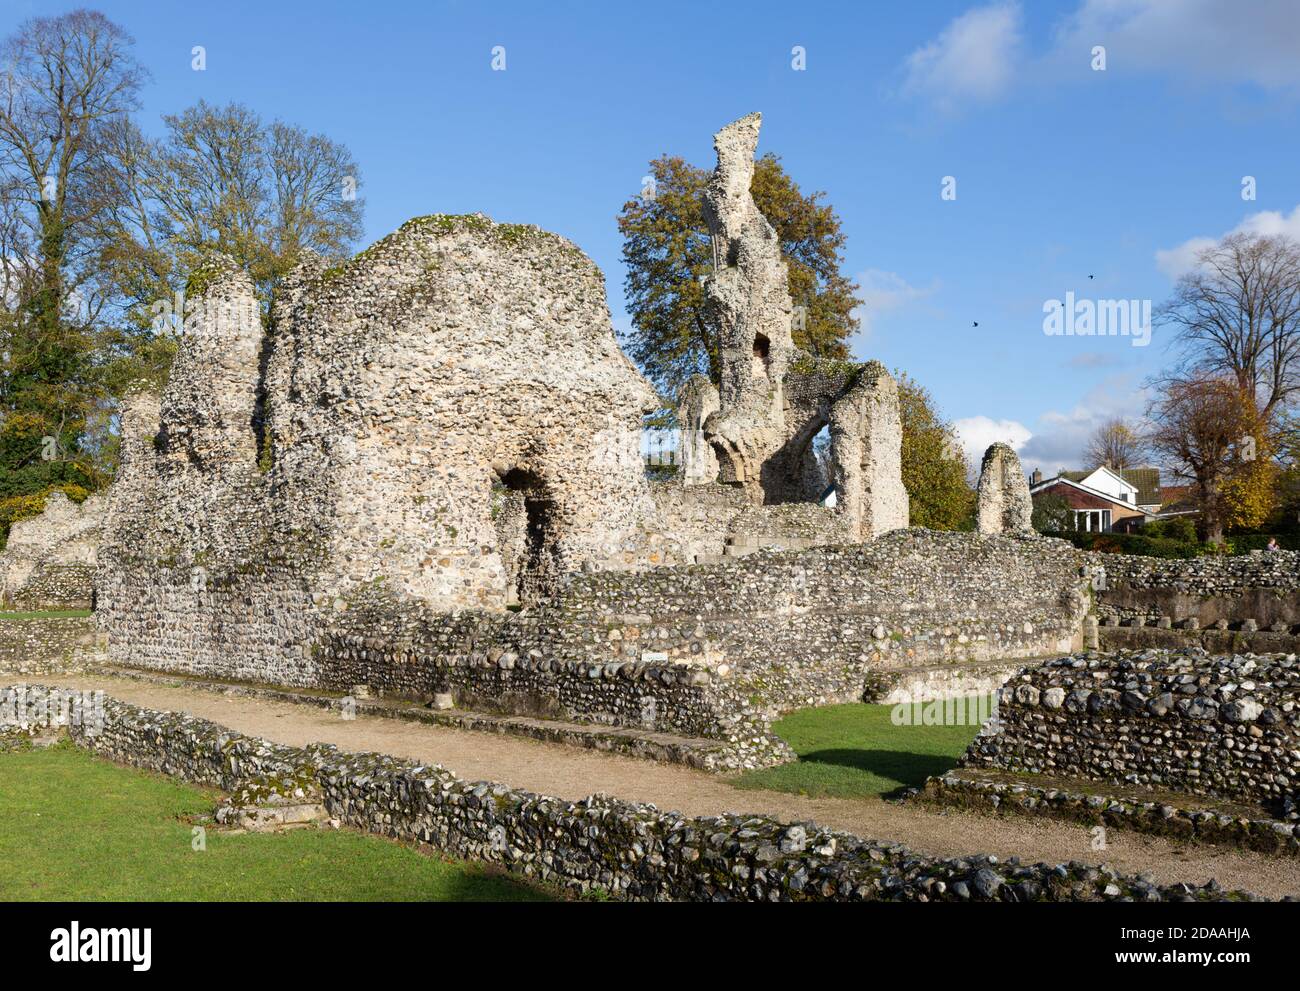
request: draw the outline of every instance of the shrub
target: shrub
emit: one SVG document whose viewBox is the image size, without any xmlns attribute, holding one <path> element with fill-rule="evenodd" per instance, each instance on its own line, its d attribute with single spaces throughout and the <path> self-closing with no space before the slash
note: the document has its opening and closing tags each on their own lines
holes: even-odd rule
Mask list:
<svg viewBox="0 0 1300 991">
<path fill-rule="evenodd" d="M 1233 534 L 1228 538 L 1228 542 L 1232 547 L 1235 554 L 1246 554 L 1253 550 L 1265 550 L 1270 540 L 1275 538 L 1280 548 L 1288 550 L 1300 550 L 1300 534 L 1288 533 L 1275 534 L 1261 533 L 1247 533 L 1245 534 Z"/>
<path fill-rule="evenodd" d="M 1082 549 L 1100 552 L 1164 558 L 1191 558 L 1198 555 L 1199 548 L 1197 544 L 1160 537 L 1151 537 L 1144 534 L 1074 532 L 1058 534 Z"/>
<path fill-rule="evenodd" d="M 1189 543 L 1196 543 L 1198 539 L 1195 523 L 1190 516 L 1178 516 L 1155 522 L 1163 524 L 1163 536 Z"/>
<path fill-rule="evenodd" d="M 1074 515 L 1071 507 L 1065 497 L 1052 493 L 1042 493 L 1032 499 L 1033 505 L 1031 523 L 1034 529 L 1040 532 L 1055 535 L 1063 535 L 1074 530 Z"/>
</svg>

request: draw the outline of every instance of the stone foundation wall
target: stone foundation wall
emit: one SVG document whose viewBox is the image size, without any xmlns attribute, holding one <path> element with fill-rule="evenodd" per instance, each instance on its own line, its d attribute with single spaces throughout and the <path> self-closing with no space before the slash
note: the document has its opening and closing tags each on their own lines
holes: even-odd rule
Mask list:
<svg viewBox="0 0 1300 991">
<path fill-rule="evenodd" d="M 704 563 L 723 557 L 742 556 L 745 550 L 761 548 L 796 549 L 853 542 L 847 517 L 815 503 L 754 505 L 739 487 L 715 483 L 683 485 L 679 480 L 651 484 L 656 511 L 650 528 L 642 537 L 641 560 L 652 566 Z"/>
<path fill-rule="evenodd" d="M 1231 807 L 1229 811 L 1213 808 L 1182 808 L 1169 804 L 1168 793 L 1104 795 L 1070 790 L 1068 784 L 1052 778 L 1050 784 L 1037 783 L 1029 779 L 1005 781 L 972 779 L 969 775 L 987 772 L 954 771 L 929 779 L 913 799 L 944 808 L 954 808 L 1007 815 L 1031 815 L 1128 830 L 1190 842 L 1238 847 L 1277 856 L 1300 857 L 1300 822 L 1270 818 L 1245 807 Z"/>
<path fill-rule="evenodd" d="M 1236 629 L 1206 629 L 1174 628 L 1168 624 L 1168 617 L 1154 625 L 1131 619 L 1126 626 L 1103 625 L 1099 627 L 1099 646 L 1109 650 L 1155 648 L 1176 649 L 1187 647 L 1200 647 L 1212 654 L 1245 654 L 1300 653 L 1300 626 L 1290 627 L 1285 630 L 1248 630 L 1238 623 Z"/>
<path fill-rule="evenodd" d="M 0 670 L 15 672 L 33 671 L 59 664 L 78 650 L 91 648 L 95 642 L 95 622 L 93 617 L 65 617 L 61 618 L 0 619 Z"/>
<path fill-rule="evenodd" d="M 1091 563 L 1105 567 L 1109 585 L 1136 588 L 1171 588 L 1195 595 L 1226 595 L 1258 587 L 1273 587 L 1300 591 L 1300 551 L 1281 551 L 1234 556 L 1209 555 L 1190 559 L 1167 559 L 1130 555 L 1088 553 Z"/>
<path fill-rule="evenodd" d="M 1216 887 L 1158 886 L 1142 879 L 1084 865 L 1001 864 L 987 857 L 945 860 L 921 856 L 901 846 L 869 841 L 807 823 L 789 824 L 761 816 L 692 817 L 598 796 L 574 803 L 486 782 L 465 782 L 445 769 L 375 754 L 347 754 L 322 744 L 300 750 L 255 738 L 183 714 L 151 711 L 104 697 L 101 717 L 68 727 L 75 744 L 114 761 L 268 801 L 301 790 L 347 826 L 403 840 L 429 844 L 449 855 L 497 863 L 518 876 L 583 891 L 598 889 L 623 899 L 655 901 L 887 901 L 1245 900 L 1254 897 Z M 0 701 L 0 727 L 36 720 L 56 692 L 24 685 L 25 706 L 20 714 L 12 696 Z"/>
<path fill-rule="evenodd" d="M 1075 558 L 1061 541 L 910 530 L 895 532 L 866 545 L 829 547 L 798 553 L 758 553 L 731 564 L 627 574 L 577 575 L 568 588 L 563 608 L 574 622 L 619 630 L 634 617 L 642 642 L 675 660 L 702 653 L 735 697 L 749 699 L 770 715 L 801 706 L 860 700 L 880 694 L 882 676 L 896 669 L 1024 658 L 1072 649 L 1087 605 Z"/>
<path fill-rule="evenodd" d="M 93 608 L 95 601 L 94 583 L 96 568 L 94 564 L 63 564 L 46 563 L 38 565 L 12 595 L 11 602 L 13 609 L 27 611 L 85 609 Z"/>
<path fill-rule="evenodd" d="M 1194 619 L 1202 629 L 1220 621 L 1234 626 L 1249 618 L 1259 628 L 1300 626 L 1300 552 L 1281 551 L 1229 557 L 1209 556 L 1191 559 L 1161 559 L 1124 555 L 1086 554 L 1090 567 L 1103 569 L 1105 587 L 1097 590 L 1097 612 L 1104 621 L 1146 620 L 1154 623 L 1167 616 L 1175 626 Z"/>
<path fill-rule="evenodd" d="M 864 545 L 779 553 L 759 552 L 725 564 L 571 576 L 555 599 L 540 610 L 505 617 L 466 613 L 450 619 L 378 597 L 342 615 L 318 655 L 321 681 L 339 690 L 361 681 L 406 695 L 451 691 L 458 704 L 708 736 L 760 733 L 755 726 L 795 707 L 885 697 L 894 700 L 899 689 L 927 685 L 936 672 L 910 673 L 916 667 L 977 664 L 987 678 L 1007 672 L 1006 660 L 1072 649 L 1086 604 L 1074 557 L 1057 541 L 906 530 Z"/>
<path fill-rule="evenodd" d="M 1072 776 L 1170 789 L 1275 808 L 1294 800 L 1300 790 L 1300 665 L 1294 655 L 1263 657 L 1215 657 L 1196 650 L 1172 653 L 1156 651 L 1064 657 L 1024 671 L 1001 689 L 999 711 L 962 758 L 962 766 L 999 768 L 1039 774 Z"/>
<path fill-rule="evenodd" d="M 220 677 L 346 691 L 358 683 L 417 700 L 448 691 L 462 707 L 593 722 L 729 740 L 757 760 L 772 747 L 766 721 L 795 707 L 876 698 L 900 685 L 926 682 L 903 673 L 918 667 L 999 662 L 1068 650 L 1076 643 L 1086 602 L 1075 556 L 1062 541 L 903 530 L 869 544 L 820 548 L 798 552 L 753 552 L 726 563 L 568 575 L 553 599 L 519 613 L 466 610 L 450 615 L 396 594 L 379 581 L 336 597 L 244 583 L 237 575 L 195 592 L 178 573 L 136 590 L 150 614 L 221 613 L 225 649 L 210 649 L 191 638 L 193 621 L 109 626 L 111 659 L 120 663 Z M 264 615 L 288 613 L 301 625 L 275 629 L 276 642 L 266 641 Z"/>
</svg>

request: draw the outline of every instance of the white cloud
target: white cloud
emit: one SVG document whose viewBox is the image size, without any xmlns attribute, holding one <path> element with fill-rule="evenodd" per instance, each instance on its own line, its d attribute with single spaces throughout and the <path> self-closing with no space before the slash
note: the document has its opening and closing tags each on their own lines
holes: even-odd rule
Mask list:
<svg viewBox="0 0 1300 991">
<path fill-rule="evenodd" d="M 856 280 L 860 286 L 859 297 L 862 301 L 861 305 L 855 308 L 854 314 L 861 322 L 860 334 L 865 338 L 876 329 L 878 318 L 884 314 L 895 311 L 934 293 L 937 287 L 933 285 L 927 288 L 913 286 L 897 273 L 878 269 L 869 269 L 857 276 Z"/>
<path fill-rule="evenodd" d="M 1058 29 L 1054 54 L 1086 68 L 1092 46 L 1101 44 L 1107 48 L 1107 71 L 1159 72 L 1199 81 L 1248 82 L 1274 91 L 1300 86 L 1300 22 L 1293 0 L 1086 0 Z"/>
<path fill-rule="evenodd" d="M 982 415 L 954 420 L 953 427 L 965 455 L 968 465 L 977 473 L 984 453 L 991 444 L 1001 441 L 1018 451 L 1031 439 L 1032 433 L 1028 427 L 1015 420 L 994 420 Z"/>
<path fill-rule="evenodd" d="M 1021 46 L 1021 10 L 1018 3 L 1000 2 L 970 10 L 953 20 L 936 39 L 911 53 L 905 61 L 902 91 L 906 95 L 925 99 L 941 111 L 950 112 L 965 102 L 988 102 L 1002 95 L 1014 76 Z"/>
<path fill-rule="evenodd" d="M 1117 416 L 1140 423 L 1147 403 L 1145 390 L 1134 388 L 1133 377 L 1121 374 L 1109 377 L 1092 389 L 1071 409 L 1048 411 L 1039 418 L 1038 429 L 1018 452 L 1027 472 L 1039 467 L 1046 476 L 1054 476 L 1060 468 L 1074 469 L 1081 468 L 1082 452 L 1090 436 L 1098 426 Z"/>
<path fill-rule="evenodd" d="M 1286 235 L 1300 242 L 1300 205 L 1289 214 L 1284 214 L 1279 211 L 1262 211 L 1248 216 L 1227 234 L 1252 234 L 1265 236 Z M 1195 268 L 1199 253 L 1217 243 L 1219 238 L 1199 236 L 1190 239 L 1172 248 L 1157 250 L 1155 255 L 1157 267 L 1173 281 Z"/>
<path fill-rule="evenodd" d="M 1007 443 L 1018 453 L 1024 470 L 1029 473 L 1038 468 L 1047 477 L 1054 477 L 1060 468 L 1077 469 L 1082 467 L 1082 452 L 1088 440 L 1097 427 L 1114 418 L 1121 417 L 1135 423 L 1142 423 L 1147 400 L 1146 390 L 1136 387 L 1134 376 L 1116 373 L 1087 391 L 1072 408 L 1061 410 L 1050 410 L 1040 415 L 1034 430 L 1017 420 L 995 420 L 986 416 L 974 416 L 955 420 L 953 426 L 973 473 L 977 474 L 985 449 L 997 440 Z"/>
<path fill-rule="evenodd" d="M 1216 239 L 1204 236 L 1192 238 L 1173 248 L 1167 249 L 1158 249 L 1155 254 L 1157 268 L 1170 279 L 1175 281 L 1184 274 L 1194 268 L 1199 254 L 1216 243 Z"/>
<path fill-rule="evenodd" d="M 925 99 L 945 113 L 967 104 L 993 101 L 1007 93 L 1015 82 L 1030 79 L 1040 87 L 1068 79 L 1091 78 L 1094 46 L 1106 48 L 1106 75 L 1141 73 L 1169 76 L 1205 84 L 1251 84 L 1276 93 L 1300 93 L 1300 21 L 1294 0 L 1082 0 L 1074 11 L 1061 19 L 1035 54 L 1027 51 L 1019 0 L 1000 0 L 965 11 L 946 26 L 938 37 L 912 52 L 903 64 L 902 94 Z"/>
</svg>

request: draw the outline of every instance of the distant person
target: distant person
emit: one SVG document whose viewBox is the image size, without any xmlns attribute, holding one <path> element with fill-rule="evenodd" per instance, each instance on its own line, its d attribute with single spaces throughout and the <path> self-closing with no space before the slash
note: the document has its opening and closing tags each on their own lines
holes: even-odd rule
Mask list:
<svg viewBox="0 0 1300 991">
<path fill-rule="evenodd" d="M 1271 537 L 1266 548 L 1267 551 L 1272 552 L 1278 551 L 1281 549 L 1275 537 Z"/>
</svg>

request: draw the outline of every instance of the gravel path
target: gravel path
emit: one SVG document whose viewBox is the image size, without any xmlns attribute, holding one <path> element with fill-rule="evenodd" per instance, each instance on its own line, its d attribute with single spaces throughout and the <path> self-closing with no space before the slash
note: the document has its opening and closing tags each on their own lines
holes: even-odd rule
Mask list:
<svg viewBox="0 0 1300 991">
<path fill-rule="evenodd" d="M 352 751 L 377 751 L 442 765 L 468 780 L 489 780 L 570 800 L 603 793 L 697 816 L 726 812 L 763 813 L 788 820 L 812 820 L 866 837 L 901 842 L 918 851 L 947 857 L 989 852 L 1002 858 L 1018 856 L 1025 862 L 1104 861 L 1123 871 L 1148 872 L 1162 883 L 1185 881 L 1199 884 L 1213 877 L 1226 887 L 1246 889 L 1267 897 L 1300 896 L 1300 861 L 1212 847 L 1186 846 L 1164 839 L 1110 830 L 1107 849 L 1101 856 L 1091 850 L 1089 830 L 1082 826 L 1024 818 L 999 818 L 898 806 L 876 799 L 809 798 L 779 792 L 738 790 L 722 779 L 681 766 L 666 765 L 512 737 L 367 716 L 346 722 L 336 713 L 309 706 L 222 695 L 203 689 L 163 686 L 99 675 L 32 677 L 40 683 L 84 689 L 100 688 L 122 700 L 152 709 L 184 711 L 248 734 L 295 746 L 321 741 Z"/>
</svg>

